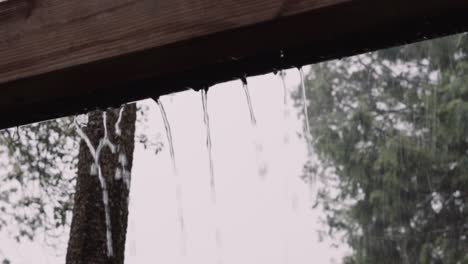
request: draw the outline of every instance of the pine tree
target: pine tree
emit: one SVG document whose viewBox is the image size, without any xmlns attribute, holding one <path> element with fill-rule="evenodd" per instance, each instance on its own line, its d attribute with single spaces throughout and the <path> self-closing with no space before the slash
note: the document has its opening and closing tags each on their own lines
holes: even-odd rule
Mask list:
<svg viewBox="0 0 468 264">
<path fill-rule="evenodd" d="M 331 171 L 320 179 L 326 183 L 319 193 L 319 202 L 325 209 L 329 235 L 343 237 L 354 253 L 344 259 L 346 263 L 468 263 L 468 34 L 453 36 L 379 51 L 349 58 L 313 65 L 307 77 L 307 97 L 310 102 L 308 113 L 313 147 L 320 160 L 320 166 Z M 308 178 L 317 171 L 306 166 Z M 338 185 L 338 193 L 329 187 L 332 182 Z M 295 99 L 300 106 L 300 95 Z"/>
</svg>

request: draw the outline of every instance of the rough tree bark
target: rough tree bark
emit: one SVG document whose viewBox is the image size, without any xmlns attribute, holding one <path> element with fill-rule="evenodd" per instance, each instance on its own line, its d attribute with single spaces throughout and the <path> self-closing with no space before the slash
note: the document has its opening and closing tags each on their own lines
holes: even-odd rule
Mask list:
<svg viewBox="0 0 468 264">
<path fill-rule="evenodd" d="M 107 110 L 107 128 L 109 140 L 117 147 L 115 153 L 111 153 L 108 147 L 103 148 L 99 161 L 102 170 L 102 174 L 107 184 L 109 199 L 110 220 L 111 224 L 113 256 L 109 257 L 107 248 L 105 211 L 101 186 L 98 176 L 90 171 L 94 160 L 85 142 L 81 141 L 79 152 L 78 172 L 76 188 L 74 199 L 73 217 L 71 227 L 66 259 L 66 264 L 123 264 L 128 214 L 128 202 L 129 190 L 123 178 L 119 179 L 115 176 L 117 170 L 122 168 L 121 154 L 125 155 L 127 161 L 125 167 L 129 174 L 132 168 L 136 114 L 136 104 L 125 106 L 120 124 L 121 136 L 116 135 L 115 126 L 120 110 Z M 104 134 L 103 115 L 101 111 L 96 111 L 89 114 L 89 119 L 87 127 L 83 129 L 96 149 Z"/>
</svg>

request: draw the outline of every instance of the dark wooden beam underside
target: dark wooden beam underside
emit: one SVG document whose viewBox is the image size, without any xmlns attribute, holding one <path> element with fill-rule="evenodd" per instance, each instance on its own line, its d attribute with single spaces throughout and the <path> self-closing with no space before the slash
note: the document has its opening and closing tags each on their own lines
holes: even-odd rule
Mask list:
<svg viewBox="0 0 468 264">
<path fill-rule="evenodd" d="M 198 89 L 246 75 L 250 76 L 356 54 L 451 34 L 468 31 L 468 0 L 354 0 L 291 15 L 270 21 L 217 33 L 86 63 L 5 82 L 0 84 L 0 129 L 84 112 L 93 109 L 119 106 L 124 103 L 150 97 L 155 97 L 191 88 Z"/>
</svg>

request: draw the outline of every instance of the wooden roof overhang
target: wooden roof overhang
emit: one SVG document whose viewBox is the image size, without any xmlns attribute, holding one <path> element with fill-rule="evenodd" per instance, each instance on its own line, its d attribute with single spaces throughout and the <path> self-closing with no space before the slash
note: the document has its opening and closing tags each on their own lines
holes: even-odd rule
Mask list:
<svg viewBox="0 0 468 264">
<path fill-rule="evenodd" d="M 468 30 L 468 0 L 98 0 L 9 0 L 0 4 L 0 128 L 4 128 L 84 112 L 91 109 L 117 106 L 123 103 L 192 88 L 199 88 L 248 75 L 255 75 L 277 70 L 356 54 Z"/>
</svg>

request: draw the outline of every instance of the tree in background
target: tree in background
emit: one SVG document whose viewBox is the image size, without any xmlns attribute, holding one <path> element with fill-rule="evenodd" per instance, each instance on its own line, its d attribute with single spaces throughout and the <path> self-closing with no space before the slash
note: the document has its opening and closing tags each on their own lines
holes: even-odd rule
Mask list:
<svg viewBox="0 0 468 264">
<path fill-rule="evenodd" d="M 74 199 L 73 218 L 71 227 L 66 260 L 67 264 L 105 263 L 124 264 L 124 256 L 128 214 L 130 184 L 133 159 L 135 127 L 137 109 L 135 103 L 122 108 L 121 116 L 119 109 L 113 110 L 108 110 L 104 113 L 100 111 L 96 111 L 89 114 L 89 120 L 86 128 L 83 132 L 90 141 L 82 140 L 80 146 L 77 183 Z"/>
<path fill-rule="evenodd" d="M 352 249 L 352 254 L 344 259 L 344 263 L 468 263 L 468 34 L 463 34 L 380 51 L 344 59 L 313 65 L 306 81 L 311 140 L 315 153 L 320 159 L 320 167 L 306 166 L 306 177 L 310 177 L 320 171 L 329 171 L 320 178 L 323 183 L 318 196 L 319 204 L 325 209 L 329 235 L 342 237 Z M 296 102 L 300 105 L 300 97 L 296 96 Z"/>
<path fill-rule="evenodd" d="M 100 262 L 96 259 L 90 260 L 83 256 L 92 244 L 96 247 L 91 255 L 101 254 L 107 257 L 106 237 L 101 235 L 106 232 L 102 193 L 97 175 L 90 175 L 93 162 L 87 147 L 78 135 L 74 126 L 74 117 L 63 118 L 0 131 L 0 153 L 1 157 L 0 186 L 0 229 L 19 242 L 26 240 L 42 240 L 59 254 L 63 254 L 69 241 L 68 263 L 109 263 L 107 261 L 114 263 L 123 263 L 123 257 L 128 209 L 127 201 L 129 189 L 123 188 L 124 182 L 114 178 L 118 169 L 122 169 L 123 155 L 119 158 L 119 154 L 125 153 L 126 164 L 125 168 L 128 173 L 131 171 L 134 141 L 158 153 L 162 147 L 162 143 L 148 138 L 144 132 L 135 136 L 135 124 L 145 124 L 147 107 L 143 104 L 137 108 L 134 104 L 125 106 L 120 124 L 121 136 L 115 136 L 115 127 L 120 109 L 111 109 L 107 111 L 107 124 L 109 137 L 119 151 L 113 154 L 104 149 L 100 161 L 104 175 L 108 182 L 112 224 L 114 243 L 114 258 Z M 80 124 L 87 135 L 96 146 L 103 135 L 102 111 L 88 113 L 89 121 Z M 10 263 L 7 256 L 0 250 L 0 261 Z M 69 232 L 73 221 L 72 231 Z M 138 111 L 138 120 L 135 119 Z M 83 212 L 88 215 L 84 218 Z"/>
</svg>

